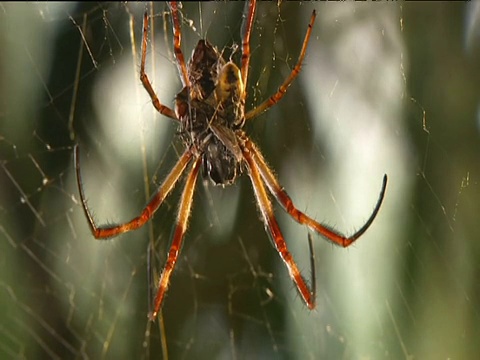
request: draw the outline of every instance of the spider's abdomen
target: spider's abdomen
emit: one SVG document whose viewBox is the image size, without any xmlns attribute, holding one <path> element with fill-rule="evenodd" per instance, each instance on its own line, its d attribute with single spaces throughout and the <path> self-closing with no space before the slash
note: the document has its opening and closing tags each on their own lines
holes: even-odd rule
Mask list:
<svg viewBox="0 0 480 360">
<path fill-rule="evenodd" d="M 241 99 L 244 89 L 243 83 L 241 79 L 241 74 L 239 69 L 233 62 L 229 62 L 221 68 L 216 84 L 215 91 L 216 102 L 220 113 L 225 123 L 225 125 L 231 128 L 239 128 L 243 127 L 245 119 L 244 116 L 244 105 Z"/>
<path fill-rule="evenodd" d="M 185 87 L 177 95 L 175 99 L 175 112 L 180 122 L 180 133 L 185 145 L 203 159 L 203 174 L 207 177 L 216 185 L 227 185 L 233 183 L 241 168 L 240 165 L 243 160 L 236 133 L 243 127 L 245 121 L 243 97 L 244 89 L 239 68 L 232 62 L 226 63 L 216 49 L 205 40 L 200 40 L 194 50 L 187 67 L 190 85 Z"/>
</svg>

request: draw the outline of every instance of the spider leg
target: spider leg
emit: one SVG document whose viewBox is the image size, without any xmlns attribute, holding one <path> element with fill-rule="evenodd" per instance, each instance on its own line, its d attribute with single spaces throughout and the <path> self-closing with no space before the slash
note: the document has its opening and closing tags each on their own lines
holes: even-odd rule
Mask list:
<svg viewBox="0 0 480 360">
<path fill-rule="evenodd" d="M 178 13 L 177 1 L 171 1 L 170 4 L 173 25 L 174 45 L 174 52 L 177 65 L 182 82 L 183 87 L 190 87 L 191 85 L 188 77 L 188 73 L 185 61 L 181 47 L 181 24 Z"/>
<path fill-rule="evenodd" d="M 299 269 L 287 247 L 286 243 L 280 229 L 273 212 L 273 209 L 258 169 L 255 159 L 247 149 L 243 149 L 243 154 L 246 161 L 249 174 L 262 218 L 266 228 L 270 233 L 273 244 L 287 267 L 289 274 L 297 288 L 302 298 L 310 310 L 315 308 L 315 294 L 308 286 L 301 274 Z M 311 288 L 315 289 L 314 284 Z M 312 254 L 312 249 L 310 249 Z"/>
<path fill-rule="evenodd" d="M 183 237 L 187 227 L 188 218 L 190 214 L 195 185 L 202 159 L 201 157 L 197 157 L 188 175 L 182 195 L 178 212 L 176 224 L 171 244 L 166 263 L 159 280 L 158 289 L 154 302 L 154 306 L 153 311 L 149 314 L 149 318 L 152 322 L 157 315 L 161 307 L 164 296 L 168 287 L 170 277 L 174 269 L 181 248 Z"/>
<path fill-rule="evenodd" d="M 387 182 L 387 175 L 384 175 L 382 186 L 377 202 L 373 211 L 369 218 L 363 226 L 352 235 L 348 237 L 328 227 L 317 222 L 296 208 L 286 191 L 282 188 L 273 172 L 268 166 L 262 154 L 253 142 L 249 139 L 245 139 L 245 147 L 250 152 L 253 159 L 257 165 L 262 178 L 271 192 L 289 215 L 300 224 L 304 224 L 323 236 L 330 241 L 335 244 L 343 247 L 347 247 L 364 234 L 373 222 L 378 213 L 384 198 Z"/>
<path fill-rule="evenodd" d="M 153 215 L 168 195 L 180 177 L 192 157 L 191 151 L 187 149 L 180 158 L 157 191 L 142 211 L 140 215 L 126 223 L 110 226 L 97 226 L 94 221 L 92 216 L 88 208 L 83 188 L 79 160 L 80 155 L 79 146 L 75 146 L 74 158 L 77 180 L 77 184 L 84 213 L 88 220 L 91 231 L 93 235 L 96 239 L 106 239 L 138 228 L 144 225 Z"/>
<path fill-rule="evenodd" d="M 303 43 L 301 51 L 299 57 L 295 66 L 288 77 L 278 89 L 276 93 L 262 103 L 257 107 L 247 112 L 245 116 L 246 120 L 252 119 L 256 117 L 277 103 L 286 93 L 287 89 L 298 75 L 300 73 L 308 45 L 311 33 L 316 16 L 316 12 L 317 11 L 313 10 L 311 17 Z"/>
<path fill-rule="evenodd" d="M 308 240 L 310 256 L 310 260 L 311 278 L 311 290 L 312 296 L 315 301 L 316 297 L 316 274 L 315 257 L 312 237 L 310 233 L 308 233 Z"/>
<path fill-rule="evenodd" d="M 161 103 L 158 98 L 145 71 L 146 54 L 147 50 L 148 26 L 148 15 L 145 11 L 143 22 L 143 31 L 141 53 L 140 78 L 141 82 L 148 93 L 155 108 L 159 113 L 166 116 L 178 121 L 178 120 L 173 110 L 166 106 Z"/>
<path fill-rule="evenodd" d="M 250 38 L 253 22 L 254 17 L 256 9 L 256 0 L 251 0 L 248 5 L 247 15 L 245 16 L 244 21 L 242 27 L 243 34 L 242 39 L 242 46 L 241 69 L 241 73 L 243 85 L 246 87 L 248 78 L 249 65 L 250 57 Z M 244 100 L 246 96 L 246 90 L 242 95 Z"/>
</svg>

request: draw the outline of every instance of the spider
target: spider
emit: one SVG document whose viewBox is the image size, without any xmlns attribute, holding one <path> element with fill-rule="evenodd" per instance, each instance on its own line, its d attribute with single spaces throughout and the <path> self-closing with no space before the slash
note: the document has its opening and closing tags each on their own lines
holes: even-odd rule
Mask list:
<svg viewBox="0 0 480 360">
<path fill-rule="evenodd" d="M 116 225 L 97 226 L 88 208 L 82 182 L 79 160 L 79 146 L 75 147 L 75 164 L 78 187 L 83 209 L 92 233 L 96 239 L 106 239 L 139 228 L 151 219 L 185 171 L 186 179 L 180 201 L 171 243 L 165 265 L 159 279 L 157 291 L 149 318 L 153 321 L 161 308 L 171 276 L 178 258 L 191 209 L 195 185 L 200 172 L 215 185 L 223 186 L 232 184 L 241 173 L 246 172 L 251 180 L 261 218 L 276 250 L 282 259 L 301 297 L 309 309 L 315 309 L 315 286 L 313 253 L 310 235 L 309 242 L 311 257 L 312 283 L 311 289 L 307 284 L 287 247 L 274 213 L 268 192 L 270 192 L 288 214 L 299 223 L 307 226 L 334 244 L 346 248 L 364 234 L 373 222 L 379 210 L 385 195 L 387 178 L 385 174 L 378 200 L 371 215 L 364 225 L 352 235 L 347 237 L 336 230 L 314 220 L 296 208 L 288 194 L 282 187 L 257 146 L 242 130 L 246 122 L 250 121 L 276 104 L 285 94 L 287 89 L 298 75 L 301 69 L 317 13 L 312 13 L 297 62 L 290 74 L 279 87 L 277 92 L 253 109 L 245 111 L 246 89 L 250 59 L 250 37 L 256 9 L 256 0 L 246 3 L 242 38 L 240 67 L 233 62 L 224 60 L 220 52 L 206 40 L 199 40 L 188 63 L 186 63 L 181 48 L 181 22 L 177 3 L 172 1 L 169 5 L 172 21 L 174 55 L 183 87 L 175 97 L 174 111 L 160 102 L 145 71 L 149 17 L 145 12 L 143 19 L 143 31 L 141 51 L 140 80 L 151 99 L 153 105 L 159 113 L 172 119 L 178 123 L 180 136 L 185 146 L 185 150 L 154 195 L 139 215 L 128 222 Z"/>
</svg>

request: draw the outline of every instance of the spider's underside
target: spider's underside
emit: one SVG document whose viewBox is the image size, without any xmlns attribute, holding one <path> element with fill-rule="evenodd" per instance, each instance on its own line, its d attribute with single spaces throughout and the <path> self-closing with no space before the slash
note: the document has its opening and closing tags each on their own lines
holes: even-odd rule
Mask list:
<svg viewBox="0 0 480 360">
<path fill-rule="evenodd" d="M 234 63 L 230 62 L 226 63 L 217 50 L 207 40 L 200 40 L 194 50 L 188 65 L 188 75 L 191 87 L 184 87 L 175 99 L 175 113 L 180 122 L 180 134 L 185 144 L 186 148 L 190 148 L 195 155 L 202 158 L 204 174 L 216 185 L 227 185 L 233 183 L 242 166 L 243 159 L 239 144 L 244 135 L 241 129 L 245 123 L 243 94 L 244 90 L 240 71 Z"/>
<path fill-rule="evenodd" d="M 253 0 L 246 4 L 242 40 L 241 67 L 236 66 L 232 61 L 225 61 L 217 50 L 206 40 L 199 41 L 187 65 L 181 49 L 181 23 L 176 2 L 170 2 L 170 6 L 173 26 L 174 52 L 183 87 L 176 96 L 174 110 L 162 104 L 158 98 L 145 71 L 149 16 L 145 13 L 144 17 L 140 79 L 154 106 L 159 113 L 178 121 L 180 136 L 185 145 L 185 151 L 140 214 L 128 222 L 109 226 L 97 226 L 87 206 L 81 178 L 78 145 L 75 150 L 75 163 L 78 187 L 83 209 L 93 235 L 97 239 L 106 239 L 139 228 L 151 219 L 185 171 L 187 175 L 180 202 L 172 239 L 166 262 L 158 283 L 158 289 L 149 318 L 153 321 L 160 310 L 169 282 L 170 277 L 177 261 L 190 213 L 196 181 L 201 167 L 204 175 L 216 185 L 226 186 L 233 183 L 238 175 L 245 170 L 250 178 L 262 220 L 276 250 L 282 258 L 295 285 L 305 304 L 312 310 L 315 306 L 315 278 L 313 256 L 311 260 L 312 274 L 312 285 L 308 286 L 291 254 L 288 249 L 275 217 L 267 189 L 291 217 L 299 223 L 305 225 L 336 245 L 346 247 L 350 245 L 364 233 L 373 222 L 380 208 L 385 194 L 387 179 L 385 174 L 378 201 L 372 213 L 364 225 L 352 235 L 347 237 L 337 231 L 314 220 L 296 208 L 291 199 L 279 183 L 257 146 L 251 141 L 242 129 L 245 123 L 272 107 L 284 96 L 288 87 L 299 74 L 316 15 L 313 11 L 296 65 L 275 94 L 253 109 L 245 112 L 246 89 L 250 57 L 250 36 L 257 3 Z M 309 246 L 312 253 L 311 240 L 309 236 Z"/>
</svg>

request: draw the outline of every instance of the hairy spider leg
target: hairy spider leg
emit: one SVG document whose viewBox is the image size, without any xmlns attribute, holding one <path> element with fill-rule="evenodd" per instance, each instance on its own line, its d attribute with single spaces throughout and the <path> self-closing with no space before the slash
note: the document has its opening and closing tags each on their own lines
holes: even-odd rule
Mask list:
<svg viewBox="0 0 480 360">
<path fill-rule="evenodd" d="M 253 160 L 257 165 L 261 176 L 265 182 L 270 191 L 288 214 L 299 223 L 306 225 L 336 245 L 343 247 L 348 247 L 362 235 L 363 235 L 373 222 L 378 213 L 384 199 L 387 183 L 387 175 L 384 176 L 380 194 L 373 211 L 369 218 L 361 228 L 352 235 L 348 237 L 328 227 L 317 222 L 299 210 L 294 206 L 293 202 L 289 196 L 279 183 L 273 172 L 268 166 L 264 158 L 261 153 L 253 142 L 247 138 L 245 141 L 245 146 L 249 151 Z"/>
<path fill-rule="evenodd" d="M 145 71 L 146 55 L 147 49 L 148 27 L 148 23 L 149 17 L 146 11 L 143 18 L 143 31 L 141 51 L 140 77 L 140 80 L 151 99 L 152 103 L 157 111 L 162 114 L 170 118 L 178 121 L 174 111 L 170 108 L 162 104 L 158 98 Z"/>
<path fill-rule="evenodd" d="M 278 89 L 277 92 L 258 106 L 251 110 L 246 113 L 245 118 L 247 120 L 253 119 L 276 104 L 285 94 L 288 88 L 301 71 L 302 66 L 308 45 L 316 15 L 316 11 L 313 10 L 309 24 L 307 30 L 303 43 L 299 57 L 295 66 L 292 70 L 290 74 Z"/>
<path fill-rule="evenodd" d="M 256 1 L 254 0 L 248 3 L 247 13 L 244 19 L 242 26 L 242 33 L 243 31 L 242 40 L 242 45 L 241 68 L 241 72 L 242 82 L 246 88 L 247 84 L 249 68 L 249 64 L 251 55 L 250 50 L 250 39 L 252 27 L 256 9 Z M 245 100 L 246 92 L 243 92 L 241 100 Z"/>
<path fill-rule="evenodd" d="M 152 321 L 155 319 L 161 307 L 169 282 L 170 277 L 174 269 L 181 248 L 182 242 L 188 223 L 188 219 L 191 212 L 191 208 L 195 186 L 199 171 L 202 161 L 202 157 L 197 157 L 194 161 L 192 168 L 189 173 L 187 178 L 181 198 L 177 216 L 176 224 L 167 259 L 159 280 L 157 293 L 154 302 L 154 308 L 148 318 Z"/>
<path fill-rule="evenodd" d="M 288 249 L 284 238 L 274 215 L 273 209 L 258 169 L 256 162 L 247 149 L 243 149 L 243 154 L 246 161 L 249 175 L 257 201 L 258 206 L 265 226 L 269 233 L 277 251 L 287 267 L 289 274 L 302 298 L 309 309 L 315 309 L 315 298 L 316 294 L 312 292 L 316 289 L 313 285 L 311 290 L 308 286 L 291 254 Z M 316 280 L 314 278 L 312 282 Z"/>
<path fill-rule="evenodd" d="M 170 4 L 173 26 L 174 44 L 174 53 L 177 64 L 178 69 L 181 79 L 183 87 L 191 87 L 186 64 L 181 47 L 181 22 L 180 22 L 178 9 L 176 1 L 172 1 L 168 4 Z"/>
<path fill-rule="evenodd" d="M 77 183 L 83 210 L 88 221 L 93 236 L 97 239 L 107 239 L 129 231 L 134 230 L 144 225 L 147 221 L 151 219 L 157 210 L 171 191 L 193 156 L 190 150 L 186 150 L 177 162 L 162 184 L 142 211 L 140 215 L 126 223 L 110 226 L 97 226 L 94 221 L 92 216 L 88 208 L 84 192 L 80 168 L 80 163 L 79 159 L 80 155 L 79 146 L 75 146 L 74 159 L 76 171 Z"/>
</svg>

